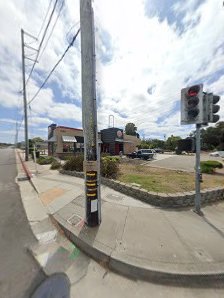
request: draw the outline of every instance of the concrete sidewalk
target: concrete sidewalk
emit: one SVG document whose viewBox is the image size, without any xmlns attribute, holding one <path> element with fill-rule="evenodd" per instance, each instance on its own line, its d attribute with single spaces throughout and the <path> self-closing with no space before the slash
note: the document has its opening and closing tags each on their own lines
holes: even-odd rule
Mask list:
<svg viewBox="0 0 224 298">
<path fill-rule="evenodd" d="M 49 170 L 49 166 L 38 166 L 38 174 L 31 179 L 39 193 L 40 200 L 54 220 L 63 230 L 69 239 L 83 251 L 95 259 L 107 265 L 115 271 L 139 279 L 144 279 L 159 282 L 171 283 L 181 279 L 185 284 L 200 285 L 200 283 L 206 284 L 224 281 L 224 202 L 203 208 L 204 216 L 200 217 L 191 210 L 164 210 L 150 206 L 125 195 L 119 193 L 105 186 L 101 187 L 102 199 L 102 222 L 100 226 L 95 228 L 89 228 L 84 223 L 84 183 L 83 179 L 62 175 L 55 171 Z M 35 172 L 33 161 L 25 162 L 31 173 Z"/>
</svg>

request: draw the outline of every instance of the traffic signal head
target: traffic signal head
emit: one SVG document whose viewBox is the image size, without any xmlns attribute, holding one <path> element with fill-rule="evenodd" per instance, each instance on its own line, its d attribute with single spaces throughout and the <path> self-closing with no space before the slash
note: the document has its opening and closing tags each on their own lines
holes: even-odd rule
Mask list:
<svg viewBox="0 0 224 298">
<path fill-rule="evenodd" d="M 203 115 L 203 86 L 204 85 L 200 84 L 199 85 L 195 85 L 190 87 L 184 88 L 181 91 L 181 124 L 199 124 L 204 122 Z"/>
<path fill-rule="evenodd" d="M 220 110 L 220 106 L 216 104 L 219 102 L 221 96 L 213 95 L 213 93 L 209 93 L 211 94 L 208 94 L 208 122 L 212 123 L 216 123 L 218 120 L 219 122 L 220 116 L 218 115 L 215 114 Z"/>
</svg>

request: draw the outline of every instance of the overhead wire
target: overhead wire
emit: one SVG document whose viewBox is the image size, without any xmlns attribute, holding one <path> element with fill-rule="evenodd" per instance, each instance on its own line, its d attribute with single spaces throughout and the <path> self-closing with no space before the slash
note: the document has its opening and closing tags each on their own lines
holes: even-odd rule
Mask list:
<svg viewBox="0 0 224 298">
<path fill-rule="evenodd" d="M 47 12 L 46 13 L 43 21 L 39 32 L 37 36 L 37 39 L 39 39 L 40 34 L 43 28 L 48 15 L 48 13 L 49 13 L 52 1 L 53 0 L 50 0 L 47 10 Z"/>
<path fill-rule="evenodd" d="M 50 24 L 55 10 L 58 2 L 58 0 L 55 0 L 55 2 L 52 10 L 50 15 L 46 26 L 41 40 L 37 51 L 36 57 L 30 72 L 28 77 L 26 81 L 26 86 L 33 72 L 35 66 L 38 60 L 37 60 L 39 56 L 40 50 L 42 46 L 44 40 L 48 29 Z"/>
<path fill-rule="evenodd" d="M 38 48 L 38 54 L 39 56 L 39 52 L 41 48 L 45 37 L 50 24 L 54 13 L 58 2 L 58 0 L 55 0 L 54 6 L 51 13 L 46 27 L 43 34 L 42 38 L 40 42 L 40 44 Z"/>
<path fill-rule="evenodd" d="M 63 59 L 68 51 L 73 45 L 80 31 L 80 27 L 77 32 L 74 36 L 71 42 L 68 46 L 64 52 L 61 57 L 52 69 L 38 90 L 32 98 L 28 103 L 27 105 L 31 105 L 29 104 L 34 101 L 34 100 L 37 96 L 48 80 L 56 68 Z"/>
<path fill-rule="evenodd" d="M 63 7 L 65 3 L 65 0 L 63 0 L 59 9 L 58 14 L 53 26 L 52 27 L 52 28 L 47 40 L 43 49 L 39 56 L 39 59 L 41 59 L 41 57 L 42 57 L 45 50 L 52 35 L 58 20 L 62 11 Z"/>
<path fill-rule="evenodd" d="M 68 37 L 73 28 L 77 27 L 76 26 L 80 24 L 80 21 L 77 22 L 73 25 L 72 25 L 66 34 L 66 39 L 68 42 L 69 44 Z"/>
</svg>

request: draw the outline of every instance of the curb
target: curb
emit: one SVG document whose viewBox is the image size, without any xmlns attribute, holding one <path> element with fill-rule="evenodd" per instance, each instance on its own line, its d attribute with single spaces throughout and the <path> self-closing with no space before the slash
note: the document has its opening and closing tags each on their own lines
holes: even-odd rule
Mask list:
<svg viewBox="0 0 224 298">
<path fill-rule="evenodd" d="M 33 187 L 34 189 L 37 193 L 38 195 L 39 193 L 39 191 L 35 185 L 35 184 L 32 179 L 33 178 L 32 174 L 29 170 L 25 163 L 20 154 L 21 153 L 17 151 L 17 154 L 19 158 L 22 165 L 24 171 L 29 181 Z"/>
<path fill-rule="evenodd" d="M 219 270 L 209 271 L 198 270 L 198 272 L 191 267 L 195 266 L 190 264 L 188 270 L 186 272 L 157 269 L 156 265 L 144 266 L 140 265 L 132 259 L 126 257 L 126 260 L 121 258 L 121 256 L 116 256 L 116 252 L 113 252 L 113 248 L 106 247 L 102 244 L 98 243 L 99 244 L 94 243 L 94 248 L 87 240 L 80 237 L 78 231 L 74 234 L 71 228 L 59 215 L 55 214 L 53 218 L 64 232 L 65 236 L 78 247 L 78 248 L 98 262 L 105 265 L 110 269 L 115 272 L 133 279 L 138 279 L 160 284 L 169 285 L 173 285 L 195 287 L 206 287 L 210 288 L 214 287 L 214 281 L 216 286 L 220 283 L 224 286 L 224 265 L 223 267 L 223 271 Z M 216 267 L 220 267 L 219 263 Z"/>
<path fill-rule="evenodd" d="M 25 163 L 22 158 L 20 152 L 17 151 L 17 154 L 19 158 L 22 165 L 24 171 L 27 176 L 28 179 L 30 180 L 32 176 L 31 172 L 29 171 L 28 167 L 26 167 Z"/>
</svg>

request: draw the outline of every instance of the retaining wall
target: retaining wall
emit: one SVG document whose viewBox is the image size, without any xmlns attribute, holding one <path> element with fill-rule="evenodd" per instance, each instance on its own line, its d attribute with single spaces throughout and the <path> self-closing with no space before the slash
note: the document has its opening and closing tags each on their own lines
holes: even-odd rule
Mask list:
<svg viewBox="0 0 224 298">
<path fill-rule="evenodd" d="M 176 193 L 161 193 L 151 192 L 144 189 L 111 179 L 106 179 L 108 178 L 101 177 L 101 183 L 115 190 L 125 194 L 139 200 L 150 204 L 156 206 L 166 208 L 177 208 L 194 206 L 195 191 Z M 207 189 L 201 190 L 201 204 L 206 205 L 217 201 L 224 200 L 224 187 L 217 187 L 212 189 Z M 60 173 L 70 175 L 81 178 L 84 178 L 84 173 L 72 171 L 60 170 Z"/>
</svg>

